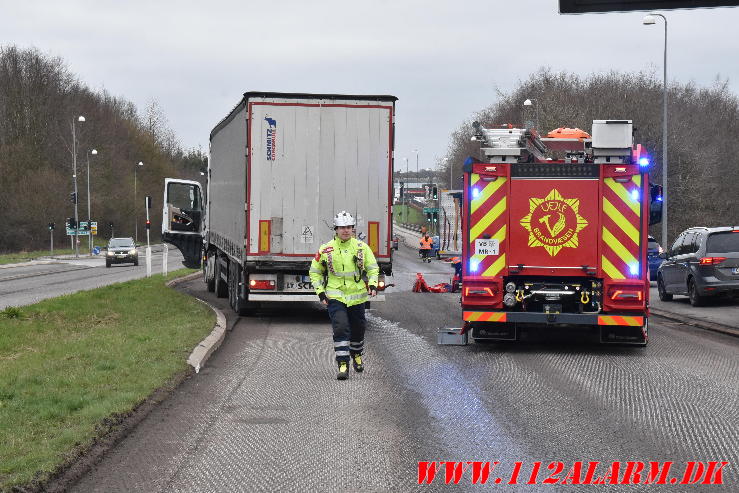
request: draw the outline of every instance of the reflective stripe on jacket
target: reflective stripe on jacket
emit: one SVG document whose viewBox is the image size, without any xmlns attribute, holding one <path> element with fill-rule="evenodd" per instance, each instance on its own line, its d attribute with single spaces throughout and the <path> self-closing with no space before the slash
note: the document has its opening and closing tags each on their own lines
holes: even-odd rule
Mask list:
<svg viewBox="0 0 739 493">
<path fill-rule="evenodd" d="M 324 292 L 328 298 L 340 301 L 347 306 L 351 306 L 366 302 L 368 298 L 367 285 L 378 286 L 379 266 L 369 246 L 355 238 L 343 241 L 336 237 L 332 241 L 321 245 L 311 264 L 309 272 L 311 280 L 317 294 Z M 363 265 L 358 268 L 356 259 L 363 259 Z M 362 278 L 366 272 L 367 284 Z"/>
</svg>

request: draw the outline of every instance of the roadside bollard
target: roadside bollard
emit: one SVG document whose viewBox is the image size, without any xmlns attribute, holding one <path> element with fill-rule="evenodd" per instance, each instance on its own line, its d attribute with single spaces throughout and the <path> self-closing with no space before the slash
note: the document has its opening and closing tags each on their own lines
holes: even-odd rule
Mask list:
<svg viewBox="0 0 739 493">
<path fill-rule="evenodd" d="M 165 277 L 168 273 L 168 246 L 166 243 L 163 245 L 162 256 L 162 272 Z"/>
</svg>

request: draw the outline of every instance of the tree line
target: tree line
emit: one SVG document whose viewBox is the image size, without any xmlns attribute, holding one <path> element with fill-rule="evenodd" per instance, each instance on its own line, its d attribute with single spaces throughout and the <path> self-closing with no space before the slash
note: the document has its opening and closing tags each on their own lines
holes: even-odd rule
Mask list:
<svg viewBox="0 0 739 493">
<path fill-rule="evenodd" d="M 73 149 L 72 126 L 74 121 L 77 149 L 78 208 L 80 220 L 87 220 L 87 182 L 89 177 L 91 219 L 98 222 L 98 242 L 110 236 L 109 224 L 113 224 L 116 236 L 134 236 L 135 211 L 138 215 L 139 241 L 144 236 L 144 196 L 153 196 L 151 239 L 158 241 L 160 235 L 163 177 L 200 179 L 200 169 L 208 165 L 206 155 L 198 149 L 183 150 L 156 101 L 152 101 L 141 116 L 133 103 L 104 91 L 92 91 L 72 73 L 61 58 L 48 56 L 35 49 L 21 49 L 12 45 L 0 47 L 0 182 L 2 186 L 0 197 L 0 253 L 46 249 L 49 245 L 49 223 L 55 223 L 55 245 L 70 247 L 65 228 L 66 219 L 75 215 L 70 195 L 73 190 Z M 136 170 L 138 203 L 134 205 L 134 167 L 140 162 L 145 163 Z M 76 121 L 83 115 L 85 122 Z"/>
<path fill-rule="evenodd" d="M 509 92 L 498 91 L 496 102 L 474 114 L 452 133 L 447 153 L 446 177 L 453 171 L 453 188 L 461 188 L 461 165 L 469 155 L 481 159 L 479 143 L 470 141 L 473 134 L 472 122 L 477 121 L 486 126 L 511 123 L 519 125 L 532 124 L 543 134 L 560 127 L 578 127 L 590 133 L 593 119 L 632 119 L 636 130 L 635 141 L 645 147 L 653 162 L 649 179 L 654 183 L 662 184 L 662 110 L 663 80 L 650 73 L 626 73 L 612 72 L 585 76 L 540 69 Z M 729 90 L 728 81 L 718 79 L 709 87 L 700 87 L 693 83 L 668 82 L 668 186 L 667 195 L 668 217 L 668 237 L 672 242 L 681 231 L 692 226 L 715 226 L 739 224 L 739 105 L 739 98 Z M 660 238 L 658 224 L 650 228 L 655 237 Z M 532 106 L 523 106 L 525 99 L 532 99 Z"/>
</svg>

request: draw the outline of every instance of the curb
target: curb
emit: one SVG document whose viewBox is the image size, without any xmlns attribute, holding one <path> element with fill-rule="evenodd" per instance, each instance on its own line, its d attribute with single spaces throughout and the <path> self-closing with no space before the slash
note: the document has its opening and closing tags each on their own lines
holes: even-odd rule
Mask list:
<svg viewBox="0 0 739 493">
<path fill-rule="evenodd" d="M 212 332 L 195 347 L 186 361 L 193 367 L 196 374 L 200 371 L 210 357 L 221 344 L 225 338 L 227 327 L 226 322 L 226 318 L 223 312 L 209 303 L 196 297 L 195 299 L 209 307 L 216 315 L 216 323 L 212 330 Z M 203 275 L 198 272 L 170 281 L 165 285 L 171 288 L 181 283 L 196 279 Z"/>
<path fill-rule="evenodd" d="M 721 324 L 713 322 L 698 319 L 684 315 L 657 309 L 650 307 L 649 311 L 651 314 L 670 320 L 675 321 L 701 329 L 721 333 L 739 338 L 739 329 Z"/>
</svg>

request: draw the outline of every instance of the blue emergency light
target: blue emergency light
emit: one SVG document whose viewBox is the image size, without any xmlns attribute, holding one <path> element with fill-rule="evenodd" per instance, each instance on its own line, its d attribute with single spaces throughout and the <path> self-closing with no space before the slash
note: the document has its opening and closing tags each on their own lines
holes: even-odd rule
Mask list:
<svg viewBox="0 0 739 493">
<path fill-rule="evenodd" d="M 631 275 L 637 275 L 639 272 L 639 265 L 637 264 L 631 264 L 629 268 L 630 270 Z"/>
<path fill-rule="evenodd" d="M 470 262 L 470 272 L 477 272 L 477 271 L 479 267 L 479 260 L 471 259 Z"/>
<path fill-rule="evenodd" d="M 473 188 L 472 190 L 472 194 L 473 198 L 477 198 L 478 197 L 480 192 L 478 188 Z"/>
<path fill-rule="evenodd" d="M 647 157 L 643 157 L 639 159 L 639 164 L 641 167 L 645 167 L 649 166 L 650 162 L 649 158 Z"/>
<path fill-rule="evenodd" d="M 637 201 L 639 200 L 640 195 L 639 190 L 635 189 L 631 191 L 631 196 L 632 200 Z"/>
</svg>

